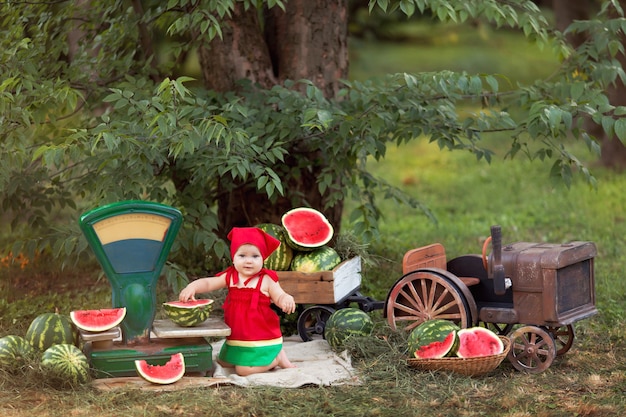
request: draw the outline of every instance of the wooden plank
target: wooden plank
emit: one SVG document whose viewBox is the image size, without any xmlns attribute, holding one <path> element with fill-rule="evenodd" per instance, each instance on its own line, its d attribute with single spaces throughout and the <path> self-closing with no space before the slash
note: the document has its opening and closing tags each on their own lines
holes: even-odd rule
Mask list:
<svg viewBox="0 0 626 417">
<path fill-rule="evenodd" d="M 230 336 L 231 330 L 224 322 L 221 318 L 215 317 L 209 317 L 206 321 L 197 326 L 191 327 L 183 327 L 176 324 L 168 319 L 154 320 L 152 332 L 159 338 L 182 338 L 205 337 L 221 337 Z"/>
<path fill-rule="evenodd" d="M 294 271 L 277 271 L 281 285 L 286 292 L 293 295 L 297 304 L 326 304 L 331 305 L 337 303 L 353 293 L 360 287 L 361 279 L 361 266 L 360 257 L 354 257 L 341 263 L 331 271 L 324 271 L 312 273 L 306 273 Z"/>
<path fill-rule="evenodd" d="M 184 389 L 206 387 L 228 384 L 232 382 L 227 378 L 219 378 L 196 376 L 189 376 L 185 375 L 182 379 L 172 384 L 164 385 L 151 383 L 140 377 L 125 377 L 107 378 L 95 379 L 89 384 L 95 388 L 102 391 L 109 391 L 121 389 L 127 390 L 134 389 L 159 392 L 164 391 L 176 391 Z"/>
<path fill-rule="evenodd" d="M 333 282 L 325 281 L 295 280 L 281 281 L 281 286 L 285 291 L 293 296 L 297 304 L 334 304 L 335 302 L 334 289 Z"/>
<path fill-rule="evenodd" d="M 277 273 L 281 282 L 285 280 L 295 280 L 318 281 L 334 281 L 334 276 L 333 271 L 322 271 L 310 273 L 306 273 L 297 271 L 277 271 Z"/>
<path fill-rule="evenodd" d="M 342 263 L 333 270 L 335 279 L 334 282 L 334 302 L 337 303 L 344 300 L 347 297 L 352 294 L 360 288 L 361 280 L 361 262 L 360 257 L 355 257 Z"/>
</svg>

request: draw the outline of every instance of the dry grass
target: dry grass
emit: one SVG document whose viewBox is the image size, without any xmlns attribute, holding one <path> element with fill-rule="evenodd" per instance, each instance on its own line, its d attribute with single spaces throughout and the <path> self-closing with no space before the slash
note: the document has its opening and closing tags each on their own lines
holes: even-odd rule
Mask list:
<svg viewBox="0 0 626 417">
<path fill-rule="evenodd" d="M 71 389 L 52 386 L 40 377 L 35 360 L 18 375 L 0 374 L 0 410 L 3 416 L 165 416 L 188 415 L 251 416 L 405 416 L 418 415 L 441 416 L 509 416 L 513 417 L 538 416 L 623 416 L 626 411 L 626 363 L 623 343 L 616 344 L 594 330 L 594 318 L 577 325 L 579 337 L 570 351 L 555 360 L 550 368 L 541 374 L 529 375 L 516 370 L 506 361 L 489 375 L 474 378 L 439 372 L 418 371 L 406 365 L 406 339 L 403 334 L 392 331 L 384 321 L 378 319 L 374 337 L 353 339 L 348 347 L 363 380 L 361 386 L 308 387 L 296 389 L 219 387 L 162 392 L 134 390 L 100 391 L 88 385 Z M 621 330 L 613 336 L 623 341 L 624 334 Z"/>
</svg>

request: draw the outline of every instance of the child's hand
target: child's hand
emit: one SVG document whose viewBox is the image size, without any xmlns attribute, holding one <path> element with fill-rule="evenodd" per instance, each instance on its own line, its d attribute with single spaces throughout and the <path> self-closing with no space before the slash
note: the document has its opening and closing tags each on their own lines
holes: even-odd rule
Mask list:
<svg viewBox="0 0 626 417">
<path fill-rule="evenodd" d="M 195 300 L 195 291 L 187 286 L 180 292 L 179 297 L 179 301 L 184 302 L 191 300 Z"/>
<path fill-rule="evenodd" d="M 284 313 L 289 314 L 295 312 L 296 308 L 296 304 L 294 298 L 290 295 L 286 293 L 284 293 L 279 297 L 277 305 Z"/>
</svg>

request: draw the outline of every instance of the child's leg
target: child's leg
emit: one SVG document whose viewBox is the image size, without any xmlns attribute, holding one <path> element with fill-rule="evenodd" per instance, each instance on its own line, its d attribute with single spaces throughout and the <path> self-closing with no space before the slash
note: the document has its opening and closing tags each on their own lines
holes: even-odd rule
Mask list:
<svg viewBox="0 0 626 417">
<path fill-rule="evenodd" d="M 275 367 L 288 368 L 295 368 L 296 366 L 291 363 L 287 357 L 287 356 L 283 348 L 277 356 L 269 365 L 263 366 L 235 366 L 235 370 L 238 375 L 243 376 L 247 376 L 252 374 L 265 372 L 275 368 Z"/>
</svg>

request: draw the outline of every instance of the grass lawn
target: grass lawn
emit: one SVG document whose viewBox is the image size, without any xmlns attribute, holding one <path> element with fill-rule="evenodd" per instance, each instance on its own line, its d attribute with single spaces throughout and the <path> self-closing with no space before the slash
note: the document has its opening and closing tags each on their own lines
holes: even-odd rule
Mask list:
<svg viewBox="0 0 626 417">
<path fill-rule="evenodd" d="M 381 225 L 381 240 L 369 245 L 370 262 L 364 268 L 363 293 L 384 300 L 390 287 L 401 275 L 401 259 L 406 250 L 438 241 L 444 245 L 449 257 L 479 252 L 492 224 L 502 225 L 504 243 L 519 241 L 562 243 L 573 240 L 589 240 L 597 243 L 596 288 L 598 315 L 575 323 L 576 337 L 570 352 L 556 359 L 546 371 L 532 376 L 518 371 L 506 362 L 494 373 L 478 378 L 442 373 L 417 371 L 406 366 L 406 336 L 392 331 L 376 311 L 375 337 L 358 339 L 349 344 L 354 363 L 364 380 L 359 387 L 312 387 L 290 390 L 271 388 L 248 389 L 229 387 L 156 393 L 137 391 L 98 392 L 87 386 L 72 390 L 55 389 L 39 379 L 34 371 L 18 376 L 0 375 L 0 409 L 5 416 L 59 415 L 86 416 L 163 416 L 178 415 L 237 416 L 499 416 L 522 417 L 609 416 L 622 417 L 626 412 L 625 308 L 626 288 L 623 272 L 626 228 L 625 199 L 626 177 L 598 168 L 594 170 L 600 184 L 596 191 L 577 181 L 568 189 L 549 180 L 549 164 L 518 159 L 502 161 L 505 138 L 490 138 L 499 153 L 491 164 L 476 161 L 471 154 L 442 151 L 422 138 L 402 148 L 390 148 L 384 161 L 370 164 L 372 170 L 422 201 L 436 215 L 437 223 L 418 212 L 380 200 L 384 215 Z M 445 68 L 473 71 L 501 71 L 513 80 L 526 80 L 534 69 L 549 70 L 550 59 L 514 36 L 460 32 L 453 38 L 451 30 L 444 30 L 449 42 L 401 46 L 358 44 L 353 47 L 353 78 L 393 71 L 421 71 Z M 23 301 L 1 306 L 0 334 L 22 331 L 31 317 L 19 315 L 21 311 L 45 311 L 56 307 L 88 308 L 106 303 L 109 292 L 108 283 L 82 271 L 69 271 L 38 287 L 44 265 L 36 265 L 14 275 L 23 279 L 21 290 L 31 295 Z M 61 287 L 69 275 L 85 283 L 65 289 Z M 579 149 L 580 159 L 594 162 L 584 149 Z"/>
</svg>

